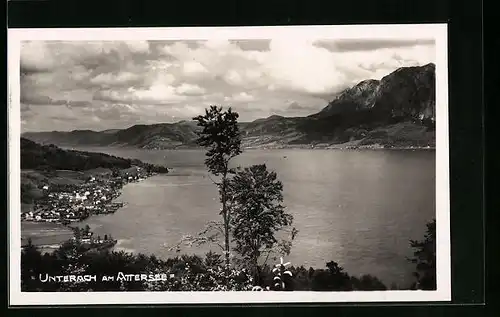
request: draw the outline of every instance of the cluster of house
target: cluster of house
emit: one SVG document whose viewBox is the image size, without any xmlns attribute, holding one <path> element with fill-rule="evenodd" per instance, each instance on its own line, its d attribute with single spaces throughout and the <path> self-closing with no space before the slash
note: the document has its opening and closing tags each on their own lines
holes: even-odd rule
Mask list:
<svg viewBox="0 0 500 317">
<path fill-rule="evenodd" d="M 95 177 L 91 176 L 86 182 L 81 185 L 66 188 L 63 190 L 46 185 L 42 187 L 43 193 L 43 198 L 37 200 L 34 205 L 32 211 L 26 212 L 22 215 L 22 220 L 28 221 L 47 222 L 53 222 L 67 224 L 80 221 L 85 219 L 92 215 L 113 213 L 118 209 L 124 205 L 120 202 L 113 202 L 113 200 L 119 196 L 121 187 L 128 182 L 138 181 L 149 175 L 143 175 L 138 167 L 138 172 L 133 174 L 128 174 L 111 177 Z"/>
</svg>

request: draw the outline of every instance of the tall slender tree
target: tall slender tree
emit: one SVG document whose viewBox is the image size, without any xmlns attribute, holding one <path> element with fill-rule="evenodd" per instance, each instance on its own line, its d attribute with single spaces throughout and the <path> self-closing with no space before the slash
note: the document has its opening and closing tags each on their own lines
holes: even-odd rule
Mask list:
<svg viewBox="0 0 500 317">
<path fill-rule="evenodd" d="M 210 173 L 220 177 L 220 182 L 213 181 L 218 186 L 220 199 L 222 206 L 220 213 L 223 220 L 224 242 L 224 249 L 226 265 L 230 265 L 230 210 L 228 207 L 228 177 L 235 172 L 229 166 L 230 160 L 241 153 L 241 140 L 240 133 L 237 122 L 239 115 L 230 108 L 225 111 L 221 107 L 215 106 L 205 109 L 205 115 L 201 115 L 193 118 L 201 129 L 198 133 L 197 145 L 207 148 L 205 163 Z"/>
</svg>

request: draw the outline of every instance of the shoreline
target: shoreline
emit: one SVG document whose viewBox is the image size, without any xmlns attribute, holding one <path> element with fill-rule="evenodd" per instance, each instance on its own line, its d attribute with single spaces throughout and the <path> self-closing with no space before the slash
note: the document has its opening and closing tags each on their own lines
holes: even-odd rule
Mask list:
<svg viewBox="0 0 500 317">
<path fill-rule="evenodd" d="M 250 145 L 242 146 L 242 150 L 295 150 L 293 149 L 302 150 L 391 150 L 395 151 L 399 150 L 403 151 L 412 150 L 436 150 L 436 146 L 397 146 L 391 147 L 377 144 L 369 145 L 363 145 L 359 146 L 355 145 L 349 145 L 344 143 L 342 144 L 332 144 L 328 145 L 324 144 L 314 145 L 307 144 L 301 145 L 260 145 L 252 146 Z M 204 148 L 200 147 L 185 145 L 158 148 L 138 147 L 122 145 L 91 145 L 65 146 L 61 145 L 61 147 L 65 147 L 68 149 L 103 148 L 122 149 L 130 149 L 150 151 L 158 151 L 169 150 L 173 151 L 178 150 L 204 150 Z"/>
<path fill-rule="evenodd" d="M 48 243 L 37 243 L 33 242 L 34 245 L 41 250 L 48 250 L 49 252 L 57 249 L 56 245 L 59 247 L 65 242 L 72 239 L 70 238 L 74 235 L 68 232 L 72 232 L 75 227 L 80 228 L 80 224 L 85 221 L 94 216 L 113 214 L 128 204 L 125 202 L 115 202 L 121 196 L 121 192 L 124 186 L 133 183 L 140 182 L 154 176 L 161 174 L 168 174 L 166 173 L 158 173 L 154 172 L 149 174 L 140 176 L 135 179 L 125 179 L 127 180 L 115 189 L 115 194 L 110 201 L 111 210 L 106 210 L 106 212 L 98 213 L 89 213 L 87 217 L 74 221 L 65 222 L 59 221 L 42 221 L 22 219 L 22 213 L 21 216 L 21 237 L 22 249 L 24 246 L 23 240 L 33 239 L 32 240 L 42 240 L 46 238 L 50 239 L 50 236 L 59 237 L 63 236 L 66 238 L 54 238 L 56 241 Z M 23 237 L 23 224 L 39 227 L 41 227 L 36 229 L 36 233 Z M 47 236 L 42 234 L 42 232 L 46 232 L 49 231 L 54 234 Z M 69 239 L 66 235 L 70 236 Z"/>
<path fill-rule="evenodd" d="M 390 147 L 368 146 L 347 146 L 343 147 L 337 146 L 312 146 L 310 147 L 306 146 L 302 146 L 298 147 L 294 146 L 288 147 L 289 146 L 273 147 L 258 146 L 256 147 L 243 147 L 244 150 L 338 150 L 342 151 L 379 150 L 404 151 L 412 150 L 413 151 L 431 151 L 437 149 L 434 147 Z"/>
</svg>

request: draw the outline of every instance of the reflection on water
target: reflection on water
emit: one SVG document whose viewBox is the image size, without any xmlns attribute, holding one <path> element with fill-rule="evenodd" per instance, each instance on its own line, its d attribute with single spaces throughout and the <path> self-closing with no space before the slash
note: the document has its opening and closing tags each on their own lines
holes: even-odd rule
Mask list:
<svg viewBox="0 0 500 317">
<path fill-rule="evenodd" d="M 53 245 L 69 239 L 73 236 L 73 232 L 69 229 L 59 224 L 51 223 L 22 222 L 21 222 L 21 244 L 25 246 L 28 242 L 28 239 L 32 239 L 32 242 L 36 245 Z"/>
<path fill-rule="evenodd" d="M 407 263 L 406 257 L 411 255 L 408 240 L 422 238 L 425 228 L 425 223 L 435 216 L 435 151 L 346 151 L 324 150 L 252 150 L 246 152 L 235 160 L 235 165 L 245 166 L 264 163 L 277 172 L 284 185 L 284 203 L 294 216 L 294 223 L 299 232 L 289 258 L 292 264 L 325 268 L 325 263 L 332 260 L 336 261 L 352 274 L 374 274 L 389 284 L 395 282 L 401 285 L 410 282 L 412 266 Z M 203 165 L 204 152 L 193 150 L 165 151 L 153 151 L 130 149 L 105 149 L 99 148 L 94 151 L 105 151 L 116 156 L 131 157 L 158 164 L 166 164 L 174 170 L 171 174 L 152 177 L 142 182 L 125 185 L 120 200 L 129 203 L 115 214 L 93 217 L 86 221 L 99 235 L 110 234 L 120 241 L 117 249 L 157 254 L 164 257 L 175 256 L 175 251 L 168 251 L 168 246 L 175 244 L 184 234 L 194 234 L 201 230 L 207 221 L 218 220 L 219 204 L 217 190 L 208 176 Z M 209 250 L 209 246 L 182 250 L 186 253 L 203 253 Z"/>
</svg>

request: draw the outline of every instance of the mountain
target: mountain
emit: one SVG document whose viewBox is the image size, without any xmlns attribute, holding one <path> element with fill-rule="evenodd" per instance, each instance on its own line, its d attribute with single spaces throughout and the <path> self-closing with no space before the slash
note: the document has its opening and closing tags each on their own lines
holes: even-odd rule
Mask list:
<svg viewBox="0 0 500 317">
<path fill-rule="evenodd" d="M 378 88 L 381 83 L 377 80 L 369 79 L 371 80 L 364 80 L 353 87 L 345 90 L 334 100 L 332 101 L 322 110 L 318 114 L 312 115 L 314 117 L 332 115 L 347 112 L 359 111 L 372 108 L 375 102 L 378 92 Z"/>
<path fill-rule="evenodd" d="M 332 115 L 349 113 L 354 112 L 360 113 L 368 111 L 381 118 L 387 119 L 396 118 L 414 120 L 424 120 L 426 119 L 435 120 L 435 65 L 431 63 L 420 67 L 403 67 L 384 77 L 380 81 L 376 80 L 366 80 L 359 83 L 353 87 L 345 90 L 340 95 L 317 114 L 312 115 L 312 117 L 323 117 Z"/>
<path fill-rule="evenodd" d="M 435 147 L 435 65 L 431 63 L 423 66 L 407 67 L 400 68 L 379 80 L 367 79 L 343 91 L 320 111 L 307 117 L 285 117 L 275 115 L 250 122 L 240 123 L 244 147 L 278 147 L 301 146 L 357 147 L 365 146 L 404 147 Z M 195 121 L 182 121 L 175 123 L 167 123 L 148 125 L 137 125 L 121 130 L 108 130 L 100 132 L 85 130 L 81 131 L 25 133 L 24 137 L 45 144 L 49 143 L 74 146 L 83 145 L 127 146 L 153 149 L 187 147 L 194 147 L 197 128 Z"/>
<path fill-rule="evenodd" d="M 32 132 L 24 133 L 22 137 L 44 144 L 54 144 L 62 146 L 132 146 L 142 148 L 172 148 L 182 146 L 195 146 L 194 141 L 196 138 L 196 122 L 182 121 L 177 123 L 165 123 L 149 125 L 135 125 L 126 129 L 117 129 L 101 131 L 100 132 L 87 130 L 76 130 L 69 132 L 61 132 L 57 131 L 49 132 Z"/>
<path fill-rule="evenodd" d="M 23 137 L 34 141 L 43 144 L 55 144 L 63 146 L 70 145 L 107 145 L 111 139 L 112 134 L 105 131 L 101 132 L 94 131 L 88 130 L 72 130 L 74 131 L 66 132 L 55 131 L 49 132 L 34 132 L 24 133 Z"/>
</svg>

